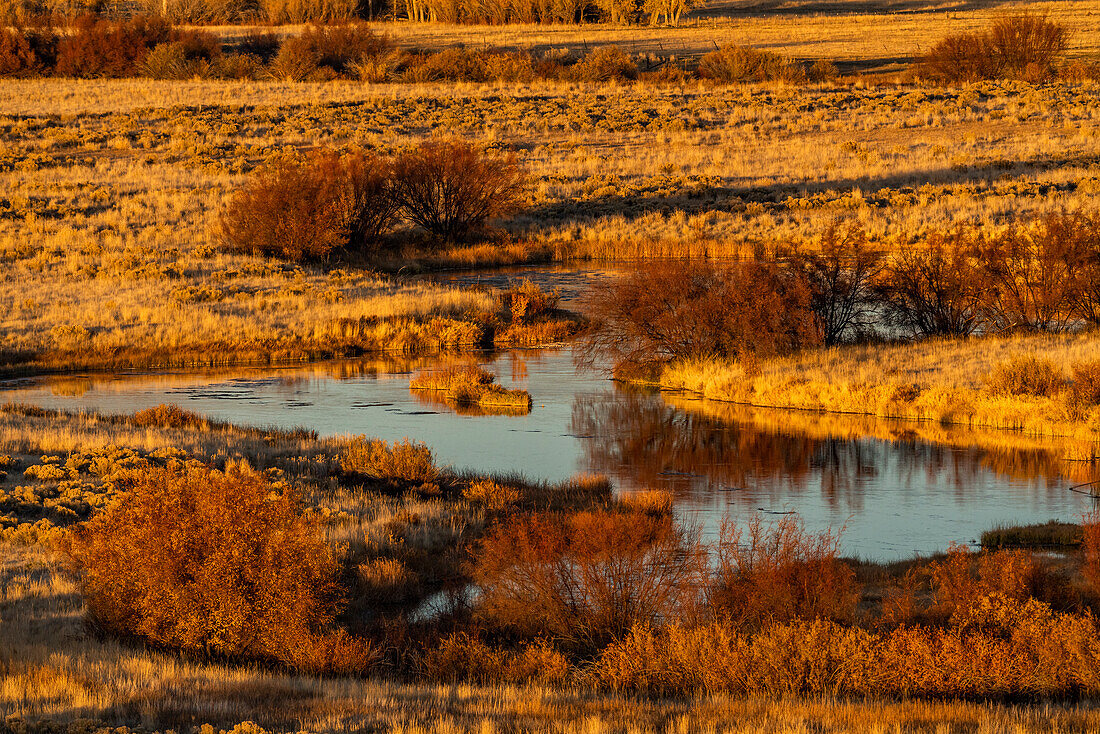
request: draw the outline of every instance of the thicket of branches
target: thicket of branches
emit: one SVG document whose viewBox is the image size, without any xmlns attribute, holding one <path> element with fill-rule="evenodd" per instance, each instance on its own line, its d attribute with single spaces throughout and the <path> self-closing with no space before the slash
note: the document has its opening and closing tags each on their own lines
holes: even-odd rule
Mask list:
<svg viewBox="0 0 1100 734">
<path fill-rule="evenodd" d="M 261 255 L 271 255 L 299 261 L 322 260 L 339 250 L 369 255 L 384 247 L 384 236 L 401 216 L 424 230 L 437 244 L 464 240 L 491 219 L 511 214 L 523 205 L 526 183 L 524 172 L 511 156 L 494 154 L 461 140 L 429 142 L 390 159 L 355 150 L 341 154 L 329 149 L 283 159 L 257 171 L 243 189 L 236 193 L 222 213 L 217 235 L 229 249 Z"/>
<path fill-rule="evenodd" d="M 931 233 L 922 242 L 886 253 L 871 246 L 861 227 L 831 228 L 816 247 L 781 251 L 774 257 L 734 263 L 680 261 L 645 264 L 618 279 L 598 285 L 591 299 L 593 323 L 581 346 L 582 362 L 609 360 L 620 368 L 629 369 L 691 358 L 748 358 L 787 353 L 818 344 L 832 345 L 861 338 L 954 336 L 1017 331 L 1061 332 L 1100 324 L 1100 215 L 1077 212 L 1049 215 L 992 235 L 977 226 Z"/>
<path fill-rule="evenodd" d="M 1015 14 L 996 19 L 985 31 L 952 35 L 938 42 L 922 59 L 918 67 L 922 76 L 946 82 L 969 82 L 987 79 L 1010 78 L 1032 81 L 1045 81 L 1054 75 L 1057 63 L 1067 50 L 1070 37 L 1069 29 L 1065 25 L 1036 14 Z"/>
</svg>

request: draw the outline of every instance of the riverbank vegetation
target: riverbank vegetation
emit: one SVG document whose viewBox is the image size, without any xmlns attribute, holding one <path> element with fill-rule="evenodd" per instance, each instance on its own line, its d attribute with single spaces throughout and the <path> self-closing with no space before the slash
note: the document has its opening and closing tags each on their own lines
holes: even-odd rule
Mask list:
<svg viewBox="0 0 1100 734">
<path fill-rule="evenodd" d="M 865 232 L 857 227 L 828 233 L 819 248 L 809 253 L 793 250 L 730 265 L 678 261 L 639 267 L 632 274 L 599 284 L 592 298 L 592 326 L 584 341 L 583 359 L 590 364 L 609 359 L 622 379 L 650 382 L 714 399 L 763 406 L 839 412 L 1015 430 L 1029 435 L 1071 437 L 1084 453 L 1065 458 L 1094 459 L 1097 412 L 1093 291 L 1097 281 L 1091 267 L 1100 255 L 1096 216 L 1064 213 L 993 235 L 975 226 L 932 235 L 924 246 L 897 253 L 870 250 Z M 684 299 L 666 297 L 672 282 Z"/>
<path fill-rule="evenodd" d="M 495 383 L 496 375 L 476 365 L 457 365 L 423 371 L 415 375 L 410 382 L 410 388 L 414 393 L 427 394 L 428 400 L 434 400 L 437 393 L 443 403 L 456 409 L 475 408 L 490 413 L 523 414 L 530 412 L 532 404 L 531 394 L 523 390 L 511 390 Z"/>
<path fill-rule="evenodd" d="M 712 544 L 671 515 L 669 496 L 653 492 L 614 499 L 607 479 L 585 476 L 555 487 L 512 478 L 464 476 L 436 467 L 424 446 L 219 425 L 167 405 L 135 416 L 77 415 L 10 406 L 0 411 L 5 472 L 0 499 L 4 520 L 0 712 L 32 731 L 81 719 L 161 730 L 205 722 L 226 728 L 247 719 L 266 729 L 326 731 L 352 720 L 374 721 L 384 729 L 527 725 L 541 728 L 558 719 L 620 732 L 629 722 L 666 732 L 666 718 L 723 728 L 740 711 L 768 732 L 766 695 L 810 696 L 783 704 L 832 731 L 855 731 L 873 707 L 916 731 L 931 711 L 964 728 L 978 721 L 1088 727 L 1087 707 L 1017 708 L 1005 704 L 844 702 L 846 696 L 1014 698 L 1052 695 L 1071 698 L 1095 694 L 1097 593 L 1093 571 L 1100 535 L 1086 518 L 1083 552 L 1051 558 L 1015 551 L 974 553 L 959 547 L 939 557 L 881 567 L 840 558 L 837 533 L 809 533 L 791 516 L 774 523 L 732 518 Z M 239 497 L 240 522 L 208 501 L 227 492 Z M 249 606 L 252 588 L 276 605 Z M 320 670 L 352 672 L 352 677 L 309 677 Z M 407 706 L 415 690 L 430 709 Z M 462 703 L 433 698 L 462 690 Z M 293 578 L 293 599 L 279 592 Z"/>
</svg>

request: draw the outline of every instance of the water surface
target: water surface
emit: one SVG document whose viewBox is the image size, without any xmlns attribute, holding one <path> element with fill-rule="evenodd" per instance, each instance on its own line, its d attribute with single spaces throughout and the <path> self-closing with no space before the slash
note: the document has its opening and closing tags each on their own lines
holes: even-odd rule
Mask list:
<svg viewBox="0 0 1100 734">
<path fill-rule="evenodd" d="M 485 356 L 480 360 L 505 386 L 529 389 L 535 402 L 527 416 L 465 416 L 410 393 L 411 369 L 429 364 L 342 362 L 296 368 L 102 375 L 22 380 L 6 383 L 0 399 L 62 409 L 128 413 L 169 401 L 212 417 L 248 424 L 311 427 L 323 435 L 365 434 L 393 441 L 407 437 L 429 444 L 440 463 L 459 469 L 522 473 L 531 478 L 557 481 L 583 471 L 609 474 L 621 492 L 657 487 L 673 491 L 679 513 L 700 523 L 709 536 L 726 514 L 744 520 L 755 514 L 797 513 L 811 529 L 845 526 L 843 552 L 874 560 L 890 560 L 943 550 L 952 542 L 970 543 L 993 525 L 1076 519 L 1092 505 L 1088 497 L 1069 491 L 1062 465 L 1043 450 L 1004 451 L 924 443 L 908 435 L 904 424 L 874 433 L 893 438 L 854 438 L 801 428 L 796 413 L 720 410 L 702 401 L 621 389 L 598 374 L 575 372 L 570 351 L 519 351 Z"/>
</svg>

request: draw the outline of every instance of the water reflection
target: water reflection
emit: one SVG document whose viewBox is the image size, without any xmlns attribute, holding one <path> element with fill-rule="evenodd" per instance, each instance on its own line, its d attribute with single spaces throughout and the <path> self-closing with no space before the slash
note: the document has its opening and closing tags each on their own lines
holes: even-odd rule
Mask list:
<svg viewBox="0 0 1100 734">
<path fill-rule="evenodd" d="M 606 473 L 630 485 L 663 486 L 682 494 L 707 490 L 736 491 L 750 487 L 771 489 L 773 494 L 789 496 L 801 492 L 812 479 L 830 503 L 858 511 L 861 489 L 886 477 L 904 486 L 929 481 L 942 481 L 961 493 L 989 471 L 1025 480 L 1063 480 L 1073 469 L 1050 451 L 947 446 L 925 443 L 907 435 L 891 440 L 814 435 L 753 423 L 754 410 L 746 408 L 736 420 L 722 420 L 692 411 L 690 403 L 673 406 L 660 397 L 624 390 L 613 395 L 576 397 L 570 429 L 586 438 L 583 446 L 586 465 L 592 471 Z"/>
<path fill-rule="evenodd" d="M 609 474 L 622 487 L 663 487 L 672 491 L 680 508 L 693 511 L 713 527 L 722 513 L 742 517 L 755 512 L 798 512 L 817 528 L 846 525 L 855 542 L 845 544 L 847 552 L 879 557 L 938 550 L 925 542 L 929 536 L 951 537 L 953 541 L 970 542 L 983 530 L 997 523 L 1036 521 L 1048 512 L 1079 512 L 1089 505 L 1067 492 L 1067 476 L 1093 471 L 1091 466 L 1060 461 L 1055 450 L 998 444 L 972 432 L 953 431 L 950 442 L 935 445 L 921 440 L 910 426 L 877 421 L 879 436 L 843 431 L 838 435 L 798 425 L 798 414 L 626 391 L 611 394 L 579 396 L 574 400 L 570 426 L 582 439 L 583 462 L 587 470 Z M 871 551 L 868 538 L 876 539 Z"/>
<path fill-rule="evenodd" d="M 1093 465 L 1061 461 L 1058 456 L 1089 454 L 1070 439 L 1036 439 L 1014 433 L 876 420 L 865 417 L 749 408 L 673 394 L 648 394 L 620 389 L 592 374 L 576 374 L 570 352 L 520 351 L 481 355 L 477 362 L 495 373 L 504 387 L 528 389 L 535 401 L 531 414 L 519 416 L 462 415 L 408 389 L 412 372 L 433 366 L 431 360 L 362 360 L 293 367 L 140 374 L 96 375 L 9 381 L 0 399 L 68 409 L 128 413 L 168 401 L 213 417 L 250 424 L 313 428 L 323 435 L 365 434 L 393 441 L 407 437 L 429 444 L 441 465 L 484 471 L 522 472 L 533 478 L 559 481 L 581 470 L 609 474 L 622 492 L 662 486 L 675 493 L 678 511 L 697 518 L 708 533 L 726 513 L 745 518 L 757 512 L 798 512 L 811 530 L 846 525 L 844 552 L 884 560 L 940 550 L 953 541 L 969 541 L 994 524 L 1073 520 L 1092 505 L 1089 497 L 1066 491 L 1069 484 L 1093 479 Z"/>
</svg>

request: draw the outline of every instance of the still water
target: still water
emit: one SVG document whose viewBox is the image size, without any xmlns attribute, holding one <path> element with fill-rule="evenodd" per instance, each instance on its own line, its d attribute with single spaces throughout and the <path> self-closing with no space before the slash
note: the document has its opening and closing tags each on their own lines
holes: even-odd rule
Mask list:
<svg viewBox="0 0 1100 734">
<path fill-rule="evenodd" d="M 994 450 L 969 447 L 965 435 L 956 435 L 950 446 L 920 442 L 902 425 L 876 421 L 870 437 L 811 424 L 805 413 L 742 409 L 674 395 L 650 394 L 621 389 L 597 373 L 576 373 L 569 350 L 487 354 L 479 361 L 505 385 L 530 390 L 535 405 L 525 416 L 463 415 L 410 393 L 411 371 L 430 364 L 343 362 L 298 368 L 104 375 L 24 380 L 0 383 L 0 400 L 73 410 L 126 413 L 169 402 L 209 416 L 245 424 L 310 427 L 325 435 L 365 434 L 395 441 L 406 437 L 429 444 L 440 463 L 456 469 L 522 473 L 530 478 L 557 481 L 582 471 L 608 474 L 623 492 L 655 487 L 673 491 L 679 512 L 712 535 L 724 515 L 743 520 L 757 514 L 797 513 L 811 530 L 844 526 L 843 553 L 873 560 L 890 560 L 946 549 L 951 542 L 971 543 L 993 525 L 1076 519 L 1093 505 L 1089 497 L 1069 491 L 1062 467 L 1042 450 Z"/>
</svg>

